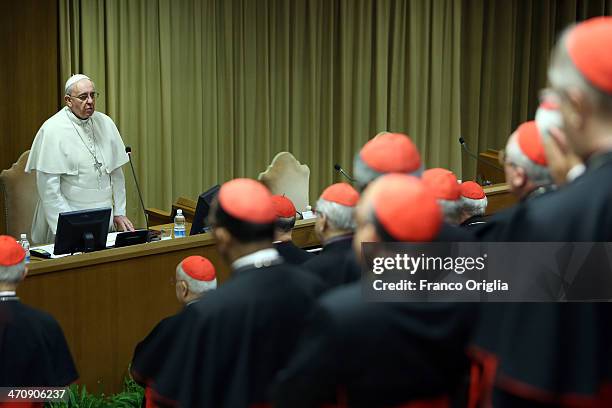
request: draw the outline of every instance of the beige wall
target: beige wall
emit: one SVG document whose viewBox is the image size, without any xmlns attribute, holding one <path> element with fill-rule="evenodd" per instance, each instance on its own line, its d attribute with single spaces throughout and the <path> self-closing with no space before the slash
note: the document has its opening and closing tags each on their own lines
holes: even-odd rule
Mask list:
<svg viewBox="0 0 612 408">
<path fill-rule="evenodd" d="M 14 163 L 21 153 L 30 147 L 34 136 L 41 124 L 57 110 L 59 105 L 58 28 L 58 6 L 56 0 L 21 0 L 12 2 L 0 1 L 0 89 L 2 93 L 0 99 L 0 169 L 8 168 Z M 0 221 L 4 215 L 0 213 Z"/>
<path fill-rule="evenodd" d="M 57 110 L 59 101 L 58 88 L 58 34 L 57 23 L 58 19 L 57 4 L 56 0 L 21 0 L 14 2 L 0 2 L 0 87 L 2 94 L 0 101 L 0 168 L 4 169 L 10 166 L 24 150 L 29 148 L 36 132 L 42 123 Z"/>
</svg>

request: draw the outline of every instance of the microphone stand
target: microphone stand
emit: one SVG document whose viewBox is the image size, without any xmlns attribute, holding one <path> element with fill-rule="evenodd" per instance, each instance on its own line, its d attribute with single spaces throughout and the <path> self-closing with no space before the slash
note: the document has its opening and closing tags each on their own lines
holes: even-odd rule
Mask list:
<svg viewBox="0 0 612 408">
<path fill-rule="evenodd" d="M 134 181 L 136 186 L 144 217 L 145 221 L 146 228 L 148 232 L 147 242 L 151 242 L 152 238 L 160 235 L 160 231 L 154 231 L 149 229 L 148 215 L 147 215 L 142 195 L 133 165 L 131 154 L 131 147 L 127 145 L 125 149 L 128 156 L 131 169 Z"/>
<path fill-rule="evenodd" d="M 352 182 L 353 182 L 357 181 L 349 175 L 345 171 L 339 164 L 335 164 L 333 168 L 347 179 Z"/>
<path fill-rule="evenodd" d="M 493 164 L 481 159 L 480 157 L 474 154 L 468 149 L 467 144 L 464 139 L 463 137 L 459 137 L 459 142 L 461 146 L 463 151 L 469 156 L 478 162 L 486 165 L 492 168 L 503 172 L 504 170 L 503 168 L 497 165 Z M 487 180 L 483 180 L 481 184 L 482 185 L 491 185 L 492 183 L 491 182 Z"/>
</svg>

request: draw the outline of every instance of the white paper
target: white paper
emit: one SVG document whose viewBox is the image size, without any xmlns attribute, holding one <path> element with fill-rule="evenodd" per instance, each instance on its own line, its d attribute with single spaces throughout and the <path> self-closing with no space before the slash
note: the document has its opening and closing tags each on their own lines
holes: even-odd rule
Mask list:
<svg viewBox="0 0 612 408">
<path fill-rule="evenodd" d="M 301 213 L 304 220 L 309 219 L 316 218 L 316 215 L 311 211 L 305 211 Z"/>
<path fill-rule="evenodd" d="M 47 244 L 49 245 L 44 245 L 32 247 L 31 249 L 40 249 L 45 251 L 51 254 L 51 259 L 54 259 L 63 257 L 71 255 L 71 254 L 53 255 L 54 249 L 54 244 Z M 107 236 L 107 240 L 106 244 L 107 248 L 110 247 L 114 246 L 116 238 L 118 232 L 110 232 Z M 78 254 L 80 253 L 76 253 L 74 254 Z"/>
</svg>

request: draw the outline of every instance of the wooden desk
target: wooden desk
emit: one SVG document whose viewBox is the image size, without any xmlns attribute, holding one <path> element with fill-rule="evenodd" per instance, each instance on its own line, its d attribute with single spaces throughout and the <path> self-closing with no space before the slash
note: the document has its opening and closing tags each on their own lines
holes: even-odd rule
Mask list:
<svg viewBox="0 0 612 408">
<path fill-rule="evenodd" d="M 489 149 L 488 150 L 479 154 L 479 159 L 477 166 L 477 179 L 483 181 L 488 181 L 494 184 L 498 184 L 505 183 L 505 173 L 498 161 L 498 150 Z"/>
<path fill-rule="evenodd" d="M 24 303 L 49 312 L 58 320 L 63 329 L 78 369 L 81 383 L 86 385 L 89 391 L 112 393 L 120 390 L 136 344 L 143 339 L 161 319 L 178 311 L 180 306 L 175 297 L 175 290 L 170 281 L 174 276 L 176 265 L 187 256 L 200 255 L 208 257 L 215 266 L 221 284 L 229 275 L 229 269 L 221 259 L 216 250 L 214 238 L 208 233 L 184 238 L 162 241 L 30 263 L 28 278 L 18 287 L 18 292 Z M 317 246 L 318 242 L 313 230 L 314 220 L 298 221 L 294 233 L 294 241 L 301 247 Z"/>
<path fill-rule="evenodd" d="M 491 215 L 502 210 L 512 206 L 512 205 L 516 204 L 517 200 L 515 196 L 511 194 L 509 187 L 506 183 L 502 183 L 498 184 L 494 184 L 483 188 L 487 196 L 488 202 L 487 210 L 486 211 L 486 215 Z"/>
<path fill-rule="evenodd" d="M 197 201 L 181 196 L 172 204 L 172 208 L 169 212 L 155 208 L 147 208 L 145 211 L 148 217 L 149 226 L 154 226 L 167 223 L 172 223 L 177 210 L 178 209 L 182 210 L 187 222 L 193 222 L 197 205 Z"/>
</svg>

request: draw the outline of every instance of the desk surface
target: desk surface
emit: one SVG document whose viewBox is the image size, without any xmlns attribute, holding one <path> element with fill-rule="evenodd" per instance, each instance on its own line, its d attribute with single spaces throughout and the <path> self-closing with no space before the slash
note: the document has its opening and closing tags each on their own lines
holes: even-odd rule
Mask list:
<svg viewBox="0 0 612 408">
<path fill-rule="evenodd" d="M 517 201 L 516 197 L 511 193 L 508 184 L 504 183 L 500 183 L 498 184 L 494 184 L 483 188 L 488 200 L 488 204 L 486 212 L 486 215 L 491 215 L 495 213 L 503 210 L 515 204 Z"/>
</svg>

